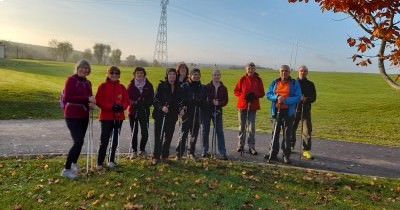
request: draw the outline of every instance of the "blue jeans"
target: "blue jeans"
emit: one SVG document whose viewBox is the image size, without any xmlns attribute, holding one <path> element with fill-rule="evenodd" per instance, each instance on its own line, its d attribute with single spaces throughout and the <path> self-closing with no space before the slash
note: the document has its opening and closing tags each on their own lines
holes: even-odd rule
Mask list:
<svg viewBox="0 0 400 210">
<path fill-rule="evenodd" d="M 210 123 L 212 119 L 212 121 L 215 128 L 216 135 L 217 136 L 213 138 L 216 138 L 218 146 L 218 151 L 220 155 L 226 155 L 225 141 L 224 137 L 223 126 L 222 114 L 222 110 L 217 110 L 217 113 L 215 117 L 214 112 L 212 112 L 203 122 L 203 140 L 203 154 L 204 154 L 208 153 L 209 147 L 209 141 Z"/>
</svg>

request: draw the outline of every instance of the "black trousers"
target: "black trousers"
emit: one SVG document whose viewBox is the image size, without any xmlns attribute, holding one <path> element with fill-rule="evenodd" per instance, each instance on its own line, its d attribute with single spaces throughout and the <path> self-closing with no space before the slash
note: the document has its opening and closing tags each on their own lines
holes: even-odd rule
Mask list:
<svg viewBox="0 0 400 210">
<path fill-rule="evenodd" d="M 72 118 L 66 118 L 66 123 L 71 135 L 73 141 L 73 145 L 70 149 L 67 158 L 65 165 L 65 169 L 70 169 L 72 163 L 77 163 L 84 141 L 85 134 L 88 126 L 89 118 L 76 118 L 78 119 Z"/>
<path fill-rule="evenodd" d="M 272 157 L 277 156 L 277 155 L 279 151 L 279 140 L 281 128 L 283 129 L 283 137 L 281 147 L 284 156 L 289 157 L 290 157 L 291 149 L 291 139 L 294 116 L 288 116 L 288 111 L 286 108 L 285 110 L 281 110 L 280 114 L 279 119 L 275 118 L 274 123 L 274 125 L 272 137 L 272 151 L 271 155 Z M 276 132 L 274 132 L 274 129 L 276 125 Z"/>
<path fill-rule="evenodd" d="M 140 151 L 145 151 L 145 150 L 149 135 L 148 134 L 149 115 L 150 109 L 148 108 L 142 108 L 144 109 L 140 109 L 133 115 L 129 115 L 129 118 L 130 126 L 132 134 L 131 145 L 134 152 L 137 152 L 138 140 L 139 126 L 140 124 L 141 138 L 140 145 L 139 147 Z"/>
<path fill-rule="evenodd" d="M 174 133 L 176 121 L 177 121 L 177 117 L 175 116 L 171 116 L 165 115 L 167 116 L 155 119 L 154 124 L 154 147 L 153 158 L 158 159 L 160 159 L 161 155 L 163 159 L 168 158 L 169 154 L 169 150 L 172 139 Z"/>
<path fill-rule="evenodd" d="M 103 165 L 111 135 L 113 136 L 112 141 L 111 151 L 109 155 L 109 162 L 114 162 L 115 160 L 115 152 L 117 148 L 119 139 L 118 140 L 123 121 L 121 120 L 102 120 L 101 123 L 101 127 L 100 144 L 99 148 L 97 161 L 97 165 Z"/>
</svg>

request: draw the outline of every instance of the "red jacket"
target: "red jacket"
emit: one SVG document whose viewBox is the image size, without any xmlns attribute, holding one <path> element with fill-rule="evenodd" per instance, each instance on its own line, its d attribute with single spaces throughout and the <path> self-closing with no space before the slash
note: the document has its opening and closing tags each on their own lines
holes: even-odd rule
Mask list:
<svg viewBox="0 0 400 210">
<path fill-rule="evenodd" d="M 100 110 L 99 116 L 99 120 L 114 120 L 114 111 L 113 113 L 112 108 L 113 104 L 117 103 L 122 105 L 125 111 L 129 105 L 129 97 L 126 88 L 121 84 L 120 84 L 119 80 L 114 82 L 109 79 L 107 79 L 104 83 L 100 84 L 96 94 L 96 103 Z M 125 120 L 124 112 L 115 114 L 115 120 Z"/>
<path fill-rule="evenodd" d="M 92 96 L 92 87 L 90 81 L 85 78 L 77 77 L 79 75 L 75 74 L 67 78 L 64 89 L 64 98 L 66 103 L 64 109 L 64 118 L 89 118 L 89 106 L 88 108 L 89 101 L 89 97 Z"/>
<path fill-rule="evenodd" d="M 240 79 L 235 86 L 234 91 L 234 95 L 238 97 L 237 108 L 243 110 L 247 109 L 247 104 L 245 99 L 245 95 L 253 91 L 257 99 L 250 103 L 250 110 L 258 110 L 260 109 L 260 105 L 259 98 L 260 98 L 264 97 L 265 93 L 263 84 L 262 80 L 256 72 L 252 77 L 248 76 L 247 74 Z"/>
</svg>

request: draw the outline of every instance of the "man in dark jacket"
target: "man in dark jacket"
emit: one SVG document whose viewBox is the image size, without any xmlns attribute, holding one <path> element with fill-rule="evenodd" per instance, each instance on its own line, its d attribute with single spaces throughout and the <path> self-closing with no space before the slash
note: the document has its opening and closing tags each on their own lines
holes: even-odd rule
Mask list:
<svg viewBox="0 0 400 210">
<path fill-rule="evenodd" d="M 187 138 L 190 131 L 190 141 L 188 146 L 189 154 L 189 158 L 195 160 L 195 146 L 196 144 L 201 122 L 205 115 L 208 107 L 207 100 L 207 94 L 206 87 L 202 85 L 200 80 L 201 76 L 200 69 L 195 68 L 191 70 L 189 80 L 182 85 L 184 96 L 184 104 L 186 108 L 185 116 L 182 117 L 179 140 L 178 144 L 176 148 L 176 158 L 179 160 L 185 151 Z"/>
<path fill-rule="evenodd" d="M 303 157 L 307 159 L 312 159 L 311 151 L 311 135 L 312 131 L 311 114 L 311 103 L 314 103 L 316 99 L 316 90 L 313 82 L 307 79 L 308 69 L 305 65 L 301 65 L 298 70 L 298 79 L 297 79 L 300 84 L 302 93 L 301 101 L 297 105 L 296 110 L 296 114 L 295 119 L 293 125 L 293 133 L 291 142 L 293 151 L 295 146 L 296 140 L 296 131 L 298 127 L 300 121 L 302 121 L 302 129 L 301 133 L 303 142 L 302 141 L 303 151 Z"/>
</svg>

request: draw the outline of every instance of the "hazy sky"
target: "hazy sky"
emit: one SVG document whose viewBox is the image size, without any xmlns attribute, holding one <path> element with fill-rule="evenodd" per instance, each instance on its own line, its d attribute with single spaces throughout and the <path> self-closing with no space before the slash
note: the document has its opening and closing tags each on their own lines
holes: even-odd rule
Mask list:
<svg viewBox="0 0 400 210">
<path fill-rule="evenodd" d="M 182 61 L 198 63 L 234 64 L 243 65 L 252 60 L 258 65 L 276 68 L 282 64 L 294 64 L 294 52 L 291 60 L 291 53 L 298 42 L 296 67 L 302 64 L 308 65 L 311 70 L 328 71 L 342 71 L 377 72 L 376 62 L 368 68 L 358 67 L 349 59 L 356 50 L 348 47 L 346 41 L 349 35 L 354 36 L 365 34 L 357 26 L 353 20 L 341 14 L 322 13 L 315 2 L 290 4 L 285 0 L 170 0 L 168 7 L 168 56 L 170 62 Z M 123 53 L 122 58 L 132 54 L 139 58 L 152 59 L 161 10 L 160 0 L 0 0 L 0 39 L 47 46 L 51 38 L 60 41 L 70 41 L 76 50 L 82 50 L 92 47 L 97 42 L 110 44 L 113 49 L 120 48 Z"/>
</svg>

